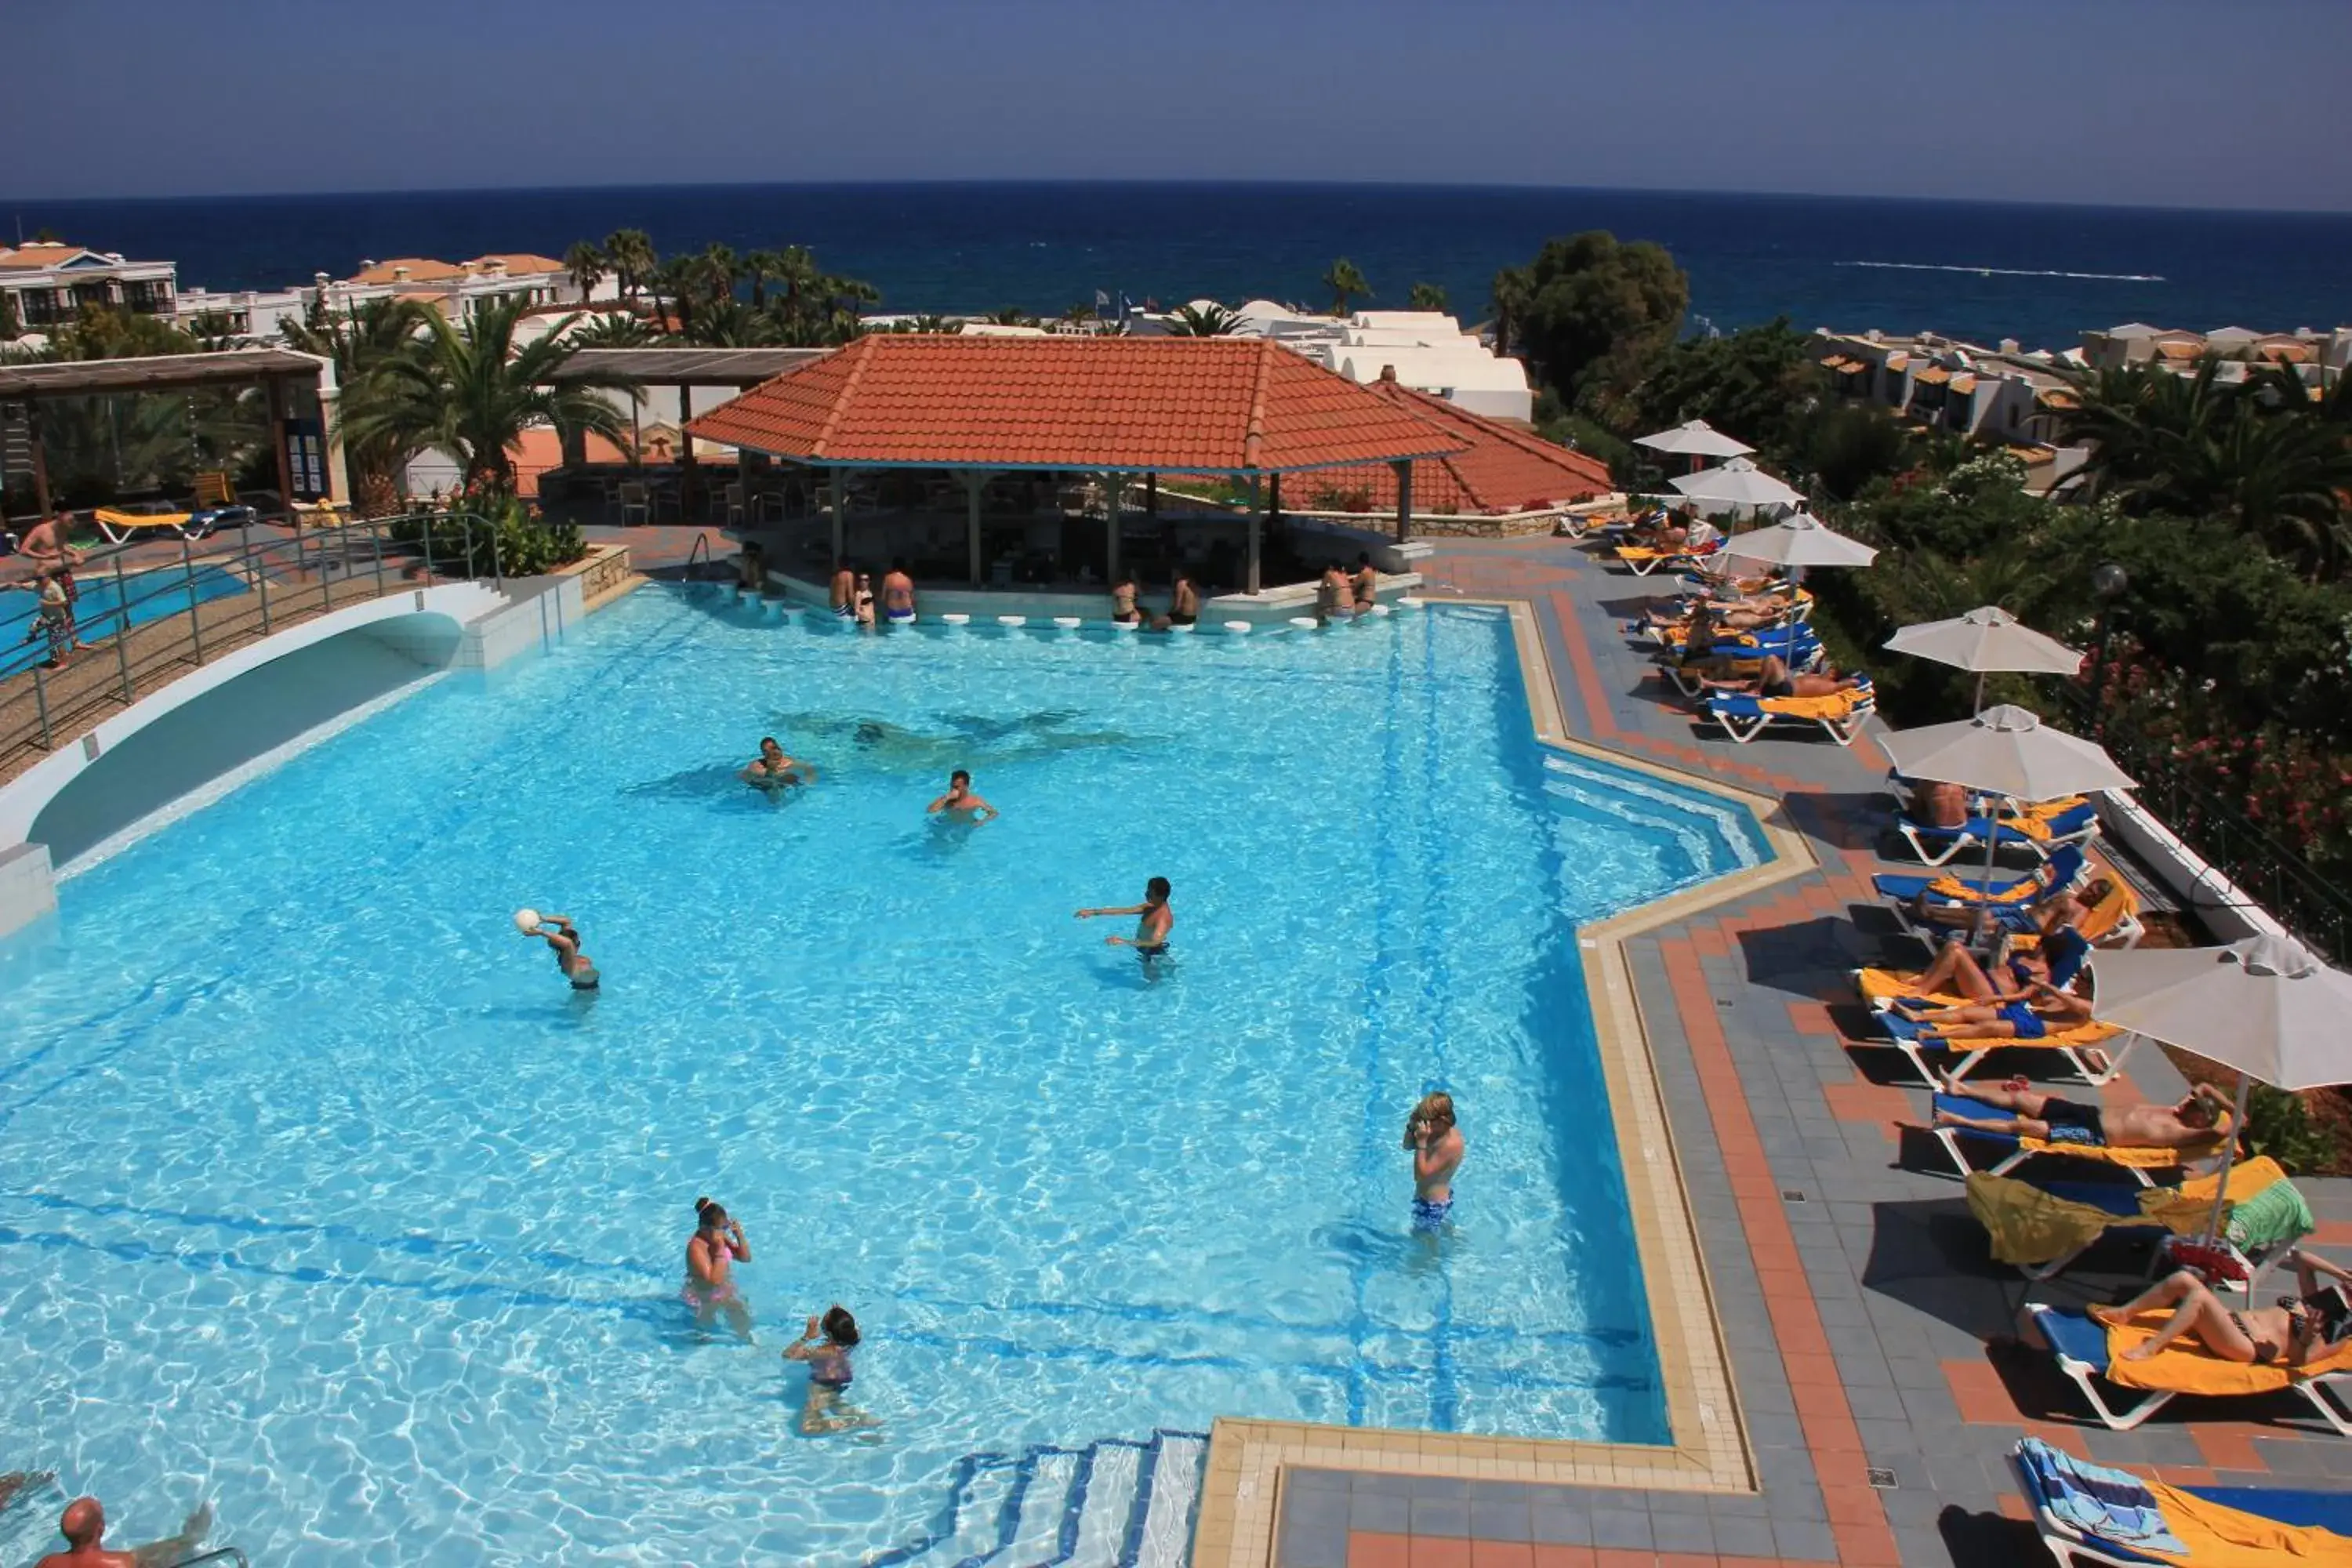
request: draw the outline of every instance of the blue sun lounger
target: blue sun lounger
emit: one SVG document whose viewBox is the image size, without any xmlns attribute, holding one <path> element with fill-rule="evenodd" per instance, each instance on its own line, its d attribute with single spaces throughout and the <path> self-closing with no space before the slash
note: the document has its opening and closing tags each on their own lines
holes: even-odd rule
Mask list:
<svg viewBox="0 0 2352 1568">
<path fill-rule="evenodd" d="M 1957 826 L 1938 826 L 1918 823 L 1906 814 L 1896 814 L 1895 828 L 1927 867 L 1939 867 L 1965 850 L 1981 849 L 1990 837 L 1998 848 L 2025 847 L 2045 860 L 2061 848 L 2086 841 L 2099 831 L 2098 807 L 2088 802 L 2046 819 L 2046 834 L 2030 834 L 2003 820 L 1974 815 Z"/>
<path fill-rule="evenodd" d="M 2064 1484 L 2051 1473 L 2051 1449 L 2037 1439 L 2022 1439 L 2010 1458 L 2043 1544 L 2062 1568 L 2085 1563 L 2131 1568 L 2170 1562 L 2134 1548 L 2133 1542 L 2150 1543 L 2139 1531 L 2116 1531 L 2113 1536 L 2079 1522 L 2082 1509 L 2068 1509 L 2060 1494 Z M 2262 1487 L 2188 1487 L 2178 1489 L 2197 1498 L 2286 1526 L 2319 1529 L 2352 1536 L 2352 1491 Z M 2125 1509 L 2118 1522 L 2146 1525 L 2130 1511 L 2139 1499 L 2105 1496 L 2109 1489 L 2094 1486 L 2093 1493 Z M 2094 1478 L 2105 1468 L 2093 1468 Z"/>
<path fill-rule="evenodd" d="M 2079 843 L 2060 847 L 2032 873 L 2004 879 L 1958 879 L 1906 874 L 1877 874 L 1873 884 L 1882 897 L 1906 906 L 1927 895 L 1937 903 L 1963 910 L 1980 905 L 1995 910 L 2026 909 L 2086 878 L 2091 868 L 2086 855 Z M 1930 892 L 1937 884 L 1955 883 L 1959 890 L 1948 895 Z"/>
<path fill-rule="evenodd" d="M 2036 1156 L 2076 1161 L 2078 1170 L 2098 1165 L 2123 1171 L 2142 1185 L 2157 1186 L 2158 1174 L 2179 1181 L 2189 1160 L 2208 1158 L 2209 1149 L 2201 1144 L 2191 1150 L 2137 1148 L 2049 1142 L 1986 1129 L 1934 1124 L 1901 1123 L 1928 1135 L 1948 1157 L 1953 1173 L 1963 1177 L 1977 1168 L 2005 1175 Z M 1974 1099 L 1937 1092 L 1931 1096 L 1931 1110 L 1971 1118 L 1994 1118 L 2000 1113 Z M 1990 1165 L 1973 1165 L 1966 1144 L 1994 1160 Z M 2221 1135 L 2218 1131 L 2210 1147 L 2218 1151 Z"/>
<path fill-rule="evenodd" d="M 2174 1389 L 2126 1388 L 2106 1381 L 2111 1363 L 2107 1329 L 2082 1312 L 2044 1304 L 2030 1304 L 2026 1310 L 2050 1348 L 2060 1371 L 2076 1384 L 2105 1425 L 2116 1431 L 2131 1431 L 2178 1396 Z M 2280 1368 L 2281 1383 L 2263 1394 L 2291 1390 L 2299 1393 L 2337 1434 L 2352 1437 L 2352 1372 L 2339 1368 L 2312 1375 L 2294 1375 Z M 2211 1357 L 2201 1352 L 2176 1352 L 2168 1348 L 2150 1366 L 2177 1352 Z M 2118 1397 L 2113 1402 L 2100 1391 L 2103 1385 Z M 2124 1399 L 2137 1398 L 2126 1409 Z"/>
</svg>

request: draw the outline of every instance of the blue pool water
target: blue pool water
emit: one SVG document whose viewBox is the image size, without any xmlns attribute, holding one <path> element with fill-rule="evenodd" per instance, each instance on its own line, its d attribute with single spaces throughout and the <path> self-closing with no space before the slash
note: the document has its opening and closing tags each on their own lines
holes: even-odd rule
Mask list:
<svg viewBox="0 0 2352 1568">
<path fill-rule="evenodd" d="M 1454 606 L 1313 636 L 1139 639 L 971 631 L 869 636 L 778 624 L 773 612 L 647 588 L 593 619 L 557 652 L 484 680 L 450 677 L 71 879 L 53 947 L 18 956 L 0 1008 L 0 1362 L 8 1466 L 48 1466 L 156 1534 L 202 1495 L 258 1563 L 850 1561 L 921 1536 L 961 1455 L 1191 1428 L 1226 1414 L 1645 1442 L 1667 1433 L 1577 956 L 1576 925 L 1755 856 L 1754 826 L 1715 804 L 1536 747 L 1502 616 Z M 779 1358 L 804 1315 L 839 1300 L 865 1323 L 855 1396 L 881 1424 L 866 1442 L 798 1435 L 804 1377 Z M 717 1195 L 747 1225 L 757 1345 L 698 1329 L 676 1298 L 696 1194 Z M 1469 1144 L 1454 1232 L 1433 1246 L 1408 1237 L 1404 1112 L 1431 1086 L 1454 1094 Z M 1174 880 L 1175 958 L 1156 984 L 1076 907 L 1135 901 L 1151 874 Z M 606 988 L 582 1000 L 509 919 L 520 904 L 576 916 Z M 814 786 L 773 803 L 733 777 L 763 732 L 820 767 Z M 961 764 L 1004 816 L 973 830 L 927 821 L 923 807 Z"/>
<path fill-rule="evenodd" d="M 186 611 L 188 574 L 177 566 L 126 574 L 121 595 L 111 574 L 95 571 L 79 575 L 77 610 L 78 632 L 82 640 L 96 643 L 111 637 L 118 628 L 122 600 L 129 601 L 128 621 L 134 626 Z M 37 632 L 37 600 L 33 593 L 19 591 L 0 596 L 0 677 L 18 673 L 47 660 L 47 640 Z M 215 566 L 194 573 L 195 597 L 201 602 L 248 591 L 241 579 Z"/>
</svg>

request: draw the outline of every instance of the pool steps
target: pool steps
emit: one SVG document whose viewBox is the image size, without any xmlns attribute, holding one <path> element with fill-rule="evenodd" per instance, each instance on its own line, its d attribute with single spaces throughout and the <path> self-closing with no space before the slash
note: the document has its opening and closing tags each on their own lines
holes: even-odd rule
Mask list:
<svg viewBox="0 0 2352 1568">
<path fill-rule="evenodd" d="M 1076 1449 L 1042 1443 L 1015 1453 L 982 1452 L 966 1455 L 953 1466 L 948 1500 L 923 1537 L 865 1559 L 865 1568 L 1184 1568 L 1207 1453 L 1206 1435 L 1160 1429 L 1145 1440 L 1108 1436 Z"/>
</svg>

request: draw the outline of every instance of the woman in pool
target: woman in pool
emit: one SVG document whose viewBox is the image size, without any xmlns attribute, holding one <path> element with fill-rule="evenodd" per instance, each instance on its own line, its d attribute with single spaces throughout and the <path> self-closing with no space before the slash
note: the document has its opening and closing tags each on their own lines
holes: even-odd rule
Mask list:
<svg viewBox="0 0 2352 1568">
<path fill-rule="evenodd" d="M 558 914 L 542 916 L 537 928 L 524 933 L 545 940 L 555 955 L 560 969 L 570 981 L 574 991 L 593 991 L 599 989 L 601 977 L 593 962 L 583 949 L 581 936 L 570 917 Z"/>
<path fill-rule="evenodd" d="M 749 1310 L 736 1289 L 731 1272 L 734 1262 L 750 1262 L 752 1256 L 740 1223 L 731 1220 L 724 1207 L 707 1197 L 698 1197 L 695 1205 L 698 1226 L 687 1247 L 687 1276 L 682 1298 L 696 1310 L 698 1324 L 708 1328 L 715 1315 L 724 1315 L 732 1330 L 747 1342 L 751 1336 Z"/>
<path fill-rule="evenodd" d="M 759 743 L 759 755 L 738 775 L 755 787 L 772 791 L 788 785 L 805 784 L 814 775 L 813 767 L 784 752 L 774 737 L 763 737 Z"/>
<path fill-rule="evenodd" d="M 782 1352 L 785 1360 L 806 1363 L 811 1376 L 800 1423 L 800 1430 L 806 1436 L 824 1436 L 877 1425 L 874 1417 L 844 1403 L 843 1395 L 854 1379 L 850 1353 L 861 1339 L 855 1318 L 837 1303 L 822 1314 L 808 1317 L 803 1338 Z"/>
</svg>

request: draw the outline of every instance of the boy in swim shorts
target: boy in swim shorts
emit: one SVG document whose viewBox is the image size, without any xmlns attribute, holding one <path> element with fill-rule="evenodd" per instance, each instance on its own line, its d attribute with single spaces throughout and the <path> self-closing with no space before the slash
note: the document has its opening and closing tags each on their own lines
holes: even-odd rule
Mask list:
<svg viewBox="0 0 2352 1568">
<path fill-rule="evenodd" d="M 1433 1233 L 1448 1223 L 1454 1201 L 1450 1184 L 1467 1151 L 1456 1123 L 1451 1096 L 1442 1091 L 1426 1095 L 1415 1107 L 1406 1126 L 1402 1146 L 1413 1152 L 1415 1188 L 1412 1212 L 1412 1228 L 1418 1233 Z"/>
</svg>

